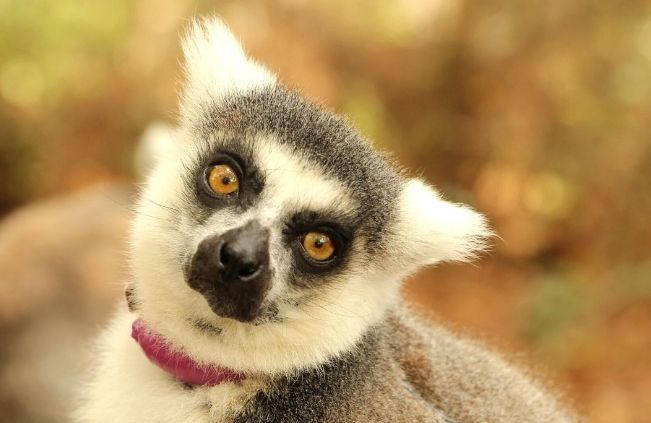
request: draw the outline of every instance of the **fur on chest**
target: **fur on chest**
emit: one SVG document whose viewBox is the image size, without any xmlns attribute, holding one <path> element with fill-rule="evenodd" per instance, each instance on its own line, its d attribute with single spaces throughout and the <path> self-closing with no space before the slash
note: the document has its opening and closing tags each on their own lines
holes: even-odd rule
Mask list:
<svg viewBox="0 0 651 423">
<path fill-rule="evenodd" d="M 230 422 L 255 395 L 259 391 L 268 385 L 267 381 L 249 378 L 237 383 L 226 383 L 211 387 L 207 386 L 193 386 L 180 381 L 151 363 L 129 335 L 134 316 L 125 310 L 119 313 L 101 339 L 98 347 L 97 366 L 91 382 L 84 391 L 82 400 L 85 406 L 80 408 L 76 417 L 81 422 L 144 422 L 177 423 Z"/>
</svg>

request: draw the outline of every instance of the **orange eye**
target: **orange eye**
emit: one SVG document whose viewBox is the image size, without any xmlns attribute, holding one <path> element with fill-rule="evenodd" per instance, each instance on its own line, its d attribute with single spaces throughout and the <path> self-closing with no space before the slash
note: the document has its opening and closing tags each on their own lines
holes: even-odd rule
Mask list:
<svg viewBox="0 0 651 423">
<path fill-rule="evenodd" d="M 324 261 L 332 257 L 335 251 L 335 245 L 332 239 L 328 235 L 318 232 L 308 232 L 303 239 L 303 246 L 308 255 L 315 260 L 320 261 Z"/>
<path fill-rule="evenodd" d="M 239 189 L 239 181 L 236 173 L 230 166 L 223 164 L 217 165 L 212 168 L 208 176 L 208 184 L 214 192 L 220 195 L 230 195 L 237 192 Z"/>
</svg>

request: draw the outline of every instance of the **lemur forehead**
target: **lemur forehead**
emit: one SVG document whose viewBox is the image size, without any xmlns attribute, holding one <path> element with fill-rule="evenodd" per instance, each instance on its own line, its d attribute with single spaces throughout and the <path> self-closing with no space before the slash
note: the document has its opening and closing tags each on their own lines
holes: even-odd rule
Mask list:
<svg viewBox="0 0 651 423">
<path fill-rule="evenodd" d="M 320 163 L 316 163 L 310 160 L 309 156 L 298 154 L 286 145 L 279 143 L 275 136 L 268 134 L 258 136 L 252 142 L 252 149 L 260 166 L 260 171 L 264 174 L 266 194 L 277 202 L 281 200 L 285 207 L 293 208 L 297 210 L 306 209 L 317 211 L 323 210 L 340 214 L 351 214 L 358 209 L 358 203 L 350 194 L 349 189 L 336 178 L 331 169 L 324 168 Z"/>
<path fill-rule="evenodd" d="M 337 181 L 362 209 L 360 214 L 363 220 L 361 230 L 365 232 L 370 245 L 381 241 L 385 227 L 392 217 L 395 206 L 404 178 L 388 164 L 384 156 L 379 153 L 355 130 L 341 118 L 313 105 L 295 93 L 278 85 L 251 91 L 245 94 L 229 96 L 220 101 L 216 101 L 206 113 L 188 129 L 199 138 L 208 139 L 219 133 L 235 134 L 238 138 L 249 139 L 270 136 L 290 154 L 316 164 L 332 179 Z"/>
</svg>

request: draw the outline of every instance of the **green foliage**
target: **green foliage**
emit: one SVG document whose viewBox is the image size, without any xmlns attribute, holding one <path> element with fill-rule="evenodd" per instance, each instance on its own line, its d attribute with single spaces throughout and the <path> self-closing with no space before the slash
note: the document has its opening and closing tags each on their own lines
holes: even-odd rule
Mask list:
<svg viewBox="0 0 651 423">
<path fill-rule="evenodd" d="M 585 298 L 577 288 L 572 278 L 562 274 L 549 274 L 544 276 L 538 281 L 529 306 L 529 315 L 524 326 L 525 334 L 534 341 L 542 342 L 559 333 L 576 323 L 577 319 L 585 314 L 587 306 Z"/>
</svg>

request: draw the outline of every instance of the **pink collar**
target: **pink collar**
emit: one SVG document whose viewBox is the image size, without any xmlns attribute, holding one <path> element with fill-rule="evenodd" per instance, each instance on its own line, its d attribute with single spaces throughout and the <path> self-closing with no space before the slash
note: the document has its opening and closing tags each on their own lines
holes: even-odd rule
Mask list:
<svg viewBox="0 0 651 423">
<path fill-rule="evenodd" d="M 168 373 L 174 376 L 181 381 L 194 385 L 200 385 L 215 386 L 225 382 L 237 382 L 243 379 L 243 375 L 232 370 L 217 366 L 208 366 L 197 363 L 185 353 L 179 350 L 175 350 L 162 336 L 148 328 L 141 318 L 137 318 L 132 325 L 132 336 L 138 343 L 150 361 Z"/>
</svg>

